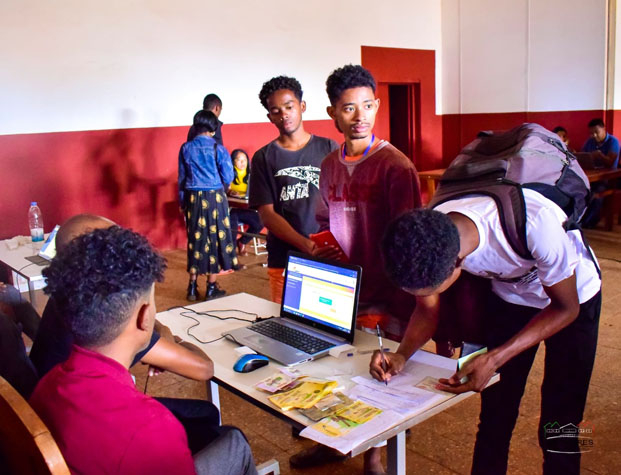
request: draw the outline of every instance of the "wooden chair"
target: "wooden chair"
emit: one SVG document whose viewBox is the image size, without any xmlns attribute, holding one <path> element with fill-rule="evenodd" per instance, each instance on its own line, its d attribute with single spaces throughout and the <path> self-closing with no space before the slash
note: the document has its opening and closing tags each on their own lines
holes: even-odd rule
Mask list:
<svg viewBox="0 0 621 475">
<path fill-rule="evenodd" d="M 0 377 L 0 465 L 2 473 L 6 473 L 23 475 L 38 474 L 70 475 L 70 471 L 57 445 L 48 429 L 27 402 L 6 380 Z"/>
</svg>

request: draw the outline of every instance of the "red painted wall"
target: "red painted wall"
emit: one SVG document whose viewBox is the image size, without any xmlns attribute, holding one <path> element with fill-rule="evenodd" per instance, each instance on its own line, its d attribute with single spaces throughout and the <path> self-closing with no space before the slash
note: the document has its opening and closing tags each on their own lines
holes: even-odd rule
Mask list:
<svg viewBox="0 0 621 475">
<path fill-rule="evenodd" d="M 0 168 L 3 172 L 0 193 L 1 239 L 28 233 L 27 212 L 30 201 L 38 201 L 44 216 L 46 231 L 74 214 L 88 212 L 104 215 L 147 236 L 156 246 L 163 249 L 184 247 L 185 237 L 176 197 L 177 159 L 179 147 L 185 140 L 188 127 L 168 127 L 164 128 L 130 129 L 0 136 Z M 509 128 L 525 121 L 537 122 L 551 129 L 559 124 L 567 128 L 574 148 L 579 149 L 588 136 L 586 125 L 591 118 L 604 116 L 602 111 L 577 111 L 450 115 L 434 116 L 422 123 L 423 153 L 418 169 L 422 170 L 447 166 L 463 146 L 471 141 L 479 130 Z M 224 125 L 223 134 L 228 149 L 243 148 L 251 155 L 259 148 L 277 136 L 277 130 L 269 123 Z M 305 122 L 305 128 L 312 133 L 333 138 L 340 143 L 343 139 L 330 120 Z M 376 129 L 378 137 L 388 137 L 387 123 L 380 116 Z M 614 111 L 613 117 L 621 117 L 621 111 Z M 621 125 L 621 118 L 614 123 Z"/>
<path fill-rule="evenodd" d="M 535 122 L 551 130 L 557 126 L 562 126 L 567 129 L 570 140 L 570 146 L 577 150 L 581 148 L 588 137 L 587 123 L 594 118 L 604 118 L 603 110 L 590 110 L 588 111 L 523 112 L 508 113 L 447 115 L 442 115 L 443 133 L 443 166 L 447 166 L 455 157 L 463 146 L 467 144 L 475 138 L 477 133 L 482 130 L 499 130 L 508 129 L 525 122 Z M 621 118 L 615 122 L 621 126 Z M 614 133 L 614 127 L 608 130 Z"/>
<path fill-rule="evenodd" d="M 388 83 L 412 83 L 420 85 L 420 91 L 421 143 L 417 144 L 418 153 L 415 153 L 415 166 L 421 170 L 431 169 L 441 167 L 443 162 L 443 125 L 441 116 L 436 115 L 435 106 L 435 51 L 361 46 L 361 64 L 371 71 L 378 84 L 377 94 L 384 106 L 380 108 L 376 122 L 376 135 L 385 138 L 389 138 L 388 91 Z"/>
<path fill-rule="evenodd" d="M 188 127 L 150 128 L 12 135 L 0 136 L 0 168 L 2 172 L 2 185 L 0 192 L 1 239 L 28 233 L 27 214 L 30 201 L 38 201 L 43 214 L 46 232 L 76 213 L 88 212 L 102 215 L 145 235 L 157 246 L 164 249 L 183 247 L 185 242 L 182 220 L 178 210 L 176 190 L 178 149 L 186 138 Z M 251 156 L 259 148 L 277 136 L 275 127 L 269 123 L 225 125 L 223 129 L 225 144 L 230 151 L 235 148 L 244 148 Z M 342 140 L 330 120 L 305 122 L 305 128 L 310 132 Z"/>
</svg>

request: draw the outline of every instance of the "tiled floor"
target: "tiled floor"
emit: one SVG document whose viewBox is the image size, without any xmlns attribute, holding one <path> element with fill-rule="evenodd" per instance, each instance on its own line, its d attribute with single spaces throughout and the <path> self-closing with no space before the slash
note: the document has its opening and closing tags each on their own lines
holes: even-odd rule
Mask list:
<svg viewBox="0 0 621 475">
<path fill-rule="evenodd" d="M 621 414 L 618 395 L 621 391 L 621 286 L 621 227 L 617 226 L 616 231 L 611 233 L 598 230 L 589 231 L 588 236 L 600 260 L 604 280 L 603 303 L 598 351 L 585 417 L 594 427 L 594 447 L 592 452 L 583 455 L 583 473 L 613 474 L 621 473 L 620 435 L 616 432 L 621 429 Z M 413 428 L 407 440 L 407 473 L 462 474 L 469 473 L 478 414 L 479 397 L 475 396 Z M 273 458 L 279 460 L 282 474 L 324 474 L 329 471 L 332 475 L 360 473 L 362 469 L 362 457 L 316 469 L 294 470 L 289 468 L 288 457 L 299 450 L 310 445 L 309 441 L 293 438 L 287 425 L 228 392 L 221 389 L 222 415 L 224 423 L 239 426 L 248 435 L 257 463 Z M 539 387 L 543 375 L 542 364 L 543 350 L 540 350 L 529 380 L 512 442 L 509 470 L 513 474 L 533 474 L 541 472 L 541 455 L 536 438 L 539 404 Z M 185 270 L 185 257 L 182 251 L 165 252 L 169 265 L 165 282 L 157 286 L 156 301 L 160 310 L 186 303 L 184 298 L 187 281 Z M 269 294 L 266 270 L 261 264 L 266 257 L 242 257 L 249 269 L 219 278 L 220 285 L 230 293 L 245 292 L 266 298 Z M 167 374 L 149 380 L 149 393 L 153 395 L 183 397 L 205 397 L 205 385 Z M 145 368 L 139 365 L 132 371 L 136 374 L 138 387 L 144 387 Z"/>
</svg>

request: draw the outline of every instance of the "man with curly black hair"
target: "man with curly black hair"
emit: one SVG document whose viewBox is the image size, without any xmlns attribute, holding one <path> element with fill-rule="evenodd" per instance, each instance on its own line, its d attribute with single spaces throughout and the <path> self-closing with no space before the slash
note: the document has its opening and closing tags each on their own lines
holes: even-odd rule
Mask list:
<svg viewBox="0 0 621 475">
<path fill-rule="evenodd" d="M 414 306 L 414 299 L 391 283 L 377 262 L 381 239 L 388 224 L 404 212 L 421 206 L 418 175 L 412 161 L 388 142 L 376 137 L 373 130 L 380 101 L 375 95 L 376 83 L 370 72 L 362 66 L 349 64 L 334 70 L 326 80 L 326 89 L 331 105 L 326 108 L 337 129 L 344 134 L 344 142 L 340 149 L 327 156 L 321 167 L 321 182 L 320 186 L 322 199 L 317 216 L 321 230 L 330 230 L 351 262 L 363 266 L 363 275 L 361 284 L 359 321 L 364 325 L 366 315 L 380 315 L 379 325 L 392 337 L 399 339 L 404 331 Z M 374 319 L 368 326 L 375 327 L 377 317 L 368 317 Z"/>
<path fill-rule="evenodd" d="M 192 457 L 183 427 L 164 406 L 136 389 L 128 369 L 136 354 L 148 345 L 155 323 L 154 283 L 163 279 L 165 261 L 142 236 L 117 226 L 99 229 L 73 239 L 43 272 L 47 280 L 46 292 L 53 297 L 75 342 L 68 360 L 52 369 L 37 385 L 30 402 L 52 433 L 72 471 L 87 473 L 94 471 L 128 473 L 256 473 L 251 453 L 241 433 L 235 430 L 227 432 Z"/>
<path fill-rule="evenodd" d="M 351 263 L 363 267 L 358 318 L 358 325 L 375 328 L 377 324 L 391 337 L 399 340 L 404 331 L 414 306 L 414 299 L 389 281 L 378 262 L 381 238 L 388 223 L 404 212 L 420 206 L 419 180 L 413 162 L 388 142 L 375 137 L 373 130 L 380 101 L 375 97 L 376 83 L 371 73 L 360 65 L 347 65 L 332 72 L 325 83 L 331 105 L 326 110 L 345 139 L 342 146 L 328 155 L 321 164 L 320 201 L 317 212 L 320 231 L 330 230 Z M 295 455 L 290 460 L 293 466 L 306 466 L 336 458 L 336 454 L 327 452 L 323 447 L 317 446 Z M 383 473 L 379 448 L 373 448 L 365 453 L 365 473 Z"/>
<path fill-rule="evenodd" d="M 318 226 L 315 217 L 316 206 L 319 196 L 319 175 L 321 162 L 327 154 L 339 146 L 332 140 L 310 134 L 304 130 L 302 116 L 306 109 L 301 84 L 293 77 L 277 76 L 264 83 L 259 95 L 261 103 L 268 111 L 267 118 L 279 130 L 279 137 L 266 145 L 256 152 L 251 162 L 252 178 L 249 185 L 249 203 L 251 207 L 257 209 L 263 223 L 269 232 L 267 239 L 268 261 L 268 272 L 272 301 L 281 302 L 283 282 L 283 271 L 286 264 L 287 253 L 292 249 L 310 253 L 314 251 L 315 245 L 308 235 L 317 232 Z"/>
<path fill-rule="evenodd" d="M 402 370 L 410 356 L 434 335 L 439 323 L 440 295 L 455 283 L 462 271 L 490 279 L 492 292 L 485 296 L 481 343 L 486 345 L 489 351 L 476 357 L 448 379 L 441 379 L 436 388 L 450 392 L 482 391 L 480 420 L 474 452 L 472 474 L 500 474 L 506 472 L 510 442 L 528 375 L 540 343 L 545 341 L 546 351 L 538 441 L 543 451 L 543 473 L 580 473 L 580 451 L 576 437 L 557 437 L 547 429 L 579 426 L 582 420 L 596 350 L 601 298 L 601 279 L 590 252 L 579 231 L 566 231 L 563 226 L 567 218 L 561 208 L 534 190 L 523 189 L 526 209 L 527 241 L 533 260 L 523 259 L 510 245 L 503 231 L 499 212 L 493 198 L 481 195 L 472 195 L 442 203 L 433 210 L 427 209 L 406 213 L 389 226 L 382 244 L 385 265 L 388 275 L 401 287 L 416 296 L 417 305 L 397 352 L 385 354 L 388 369 L 383 370 L 379 353 L 373 355 L 370 372 L 377 380 L 388 381 Z M 500 381 L 485 389 L 494 372 L 500 373 Z"/>
</svg>

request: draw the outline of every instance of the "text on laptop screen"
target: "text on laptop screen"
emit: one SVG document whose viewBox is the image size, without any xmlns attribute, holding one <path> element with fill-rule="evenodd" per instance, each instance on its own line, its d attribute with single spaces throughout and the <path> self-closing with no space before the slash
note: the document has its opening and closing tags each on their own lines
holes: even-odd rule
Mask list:
<svg viewBox="0 0 621 475">
<path fill-rule="evenodd" d="M 320 262 L 308 260 L 295 256 L 290 256 L 288 264 L 283 301 L 283 308 L 288 312 L 329 326 L 340 330 L 347 331 L 351 328 L 356 296 L 357 275 L 356 271 Z"/>
</svg>

